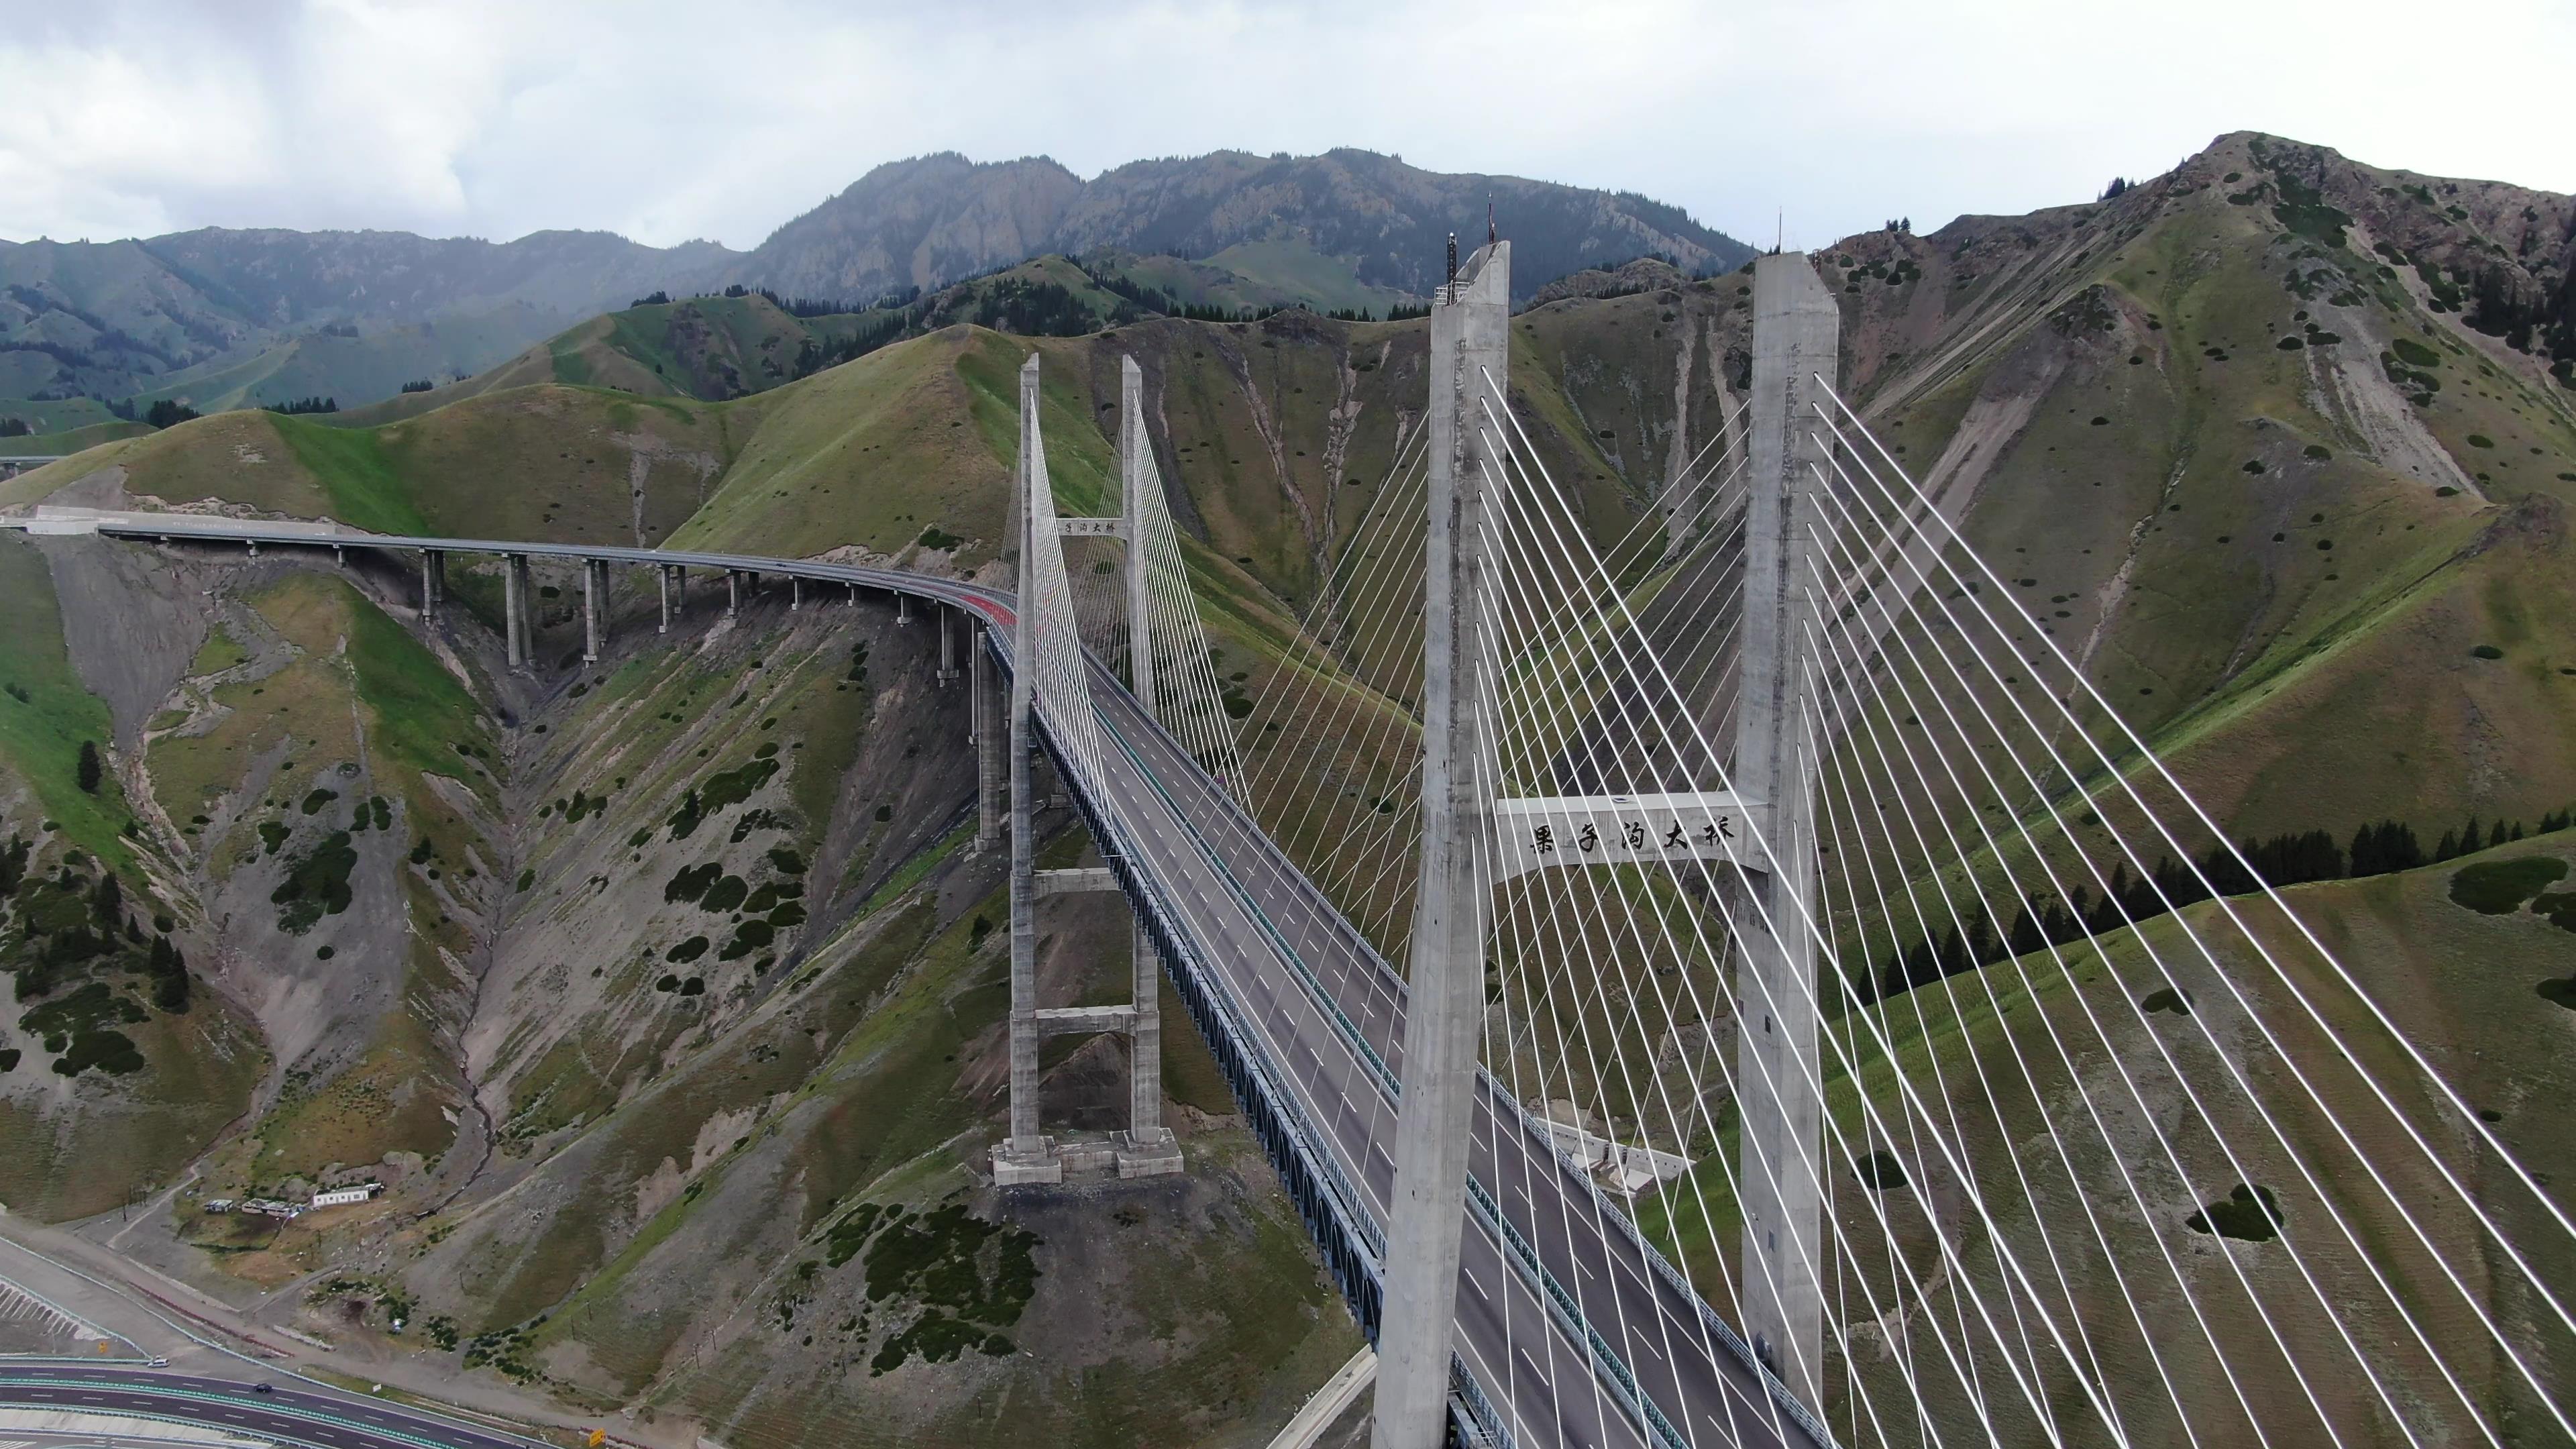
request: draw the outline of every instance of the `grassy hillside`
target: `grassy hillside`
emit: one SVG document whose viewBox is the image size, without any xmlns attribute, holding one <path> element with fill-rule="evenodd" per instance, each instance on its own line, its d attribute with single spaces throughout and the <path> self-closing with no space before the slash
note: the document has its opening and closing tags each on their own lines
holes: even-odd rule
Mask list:
<svg viewBox="0 0 2576 1449">
<path fill-rule="evenodd" d="M 1198 1439 L 1278 1405 L 1298 1366 L 1343 1352 L 1342 1321 L 1289 1250 L 1281 1202 L 1222 1127 L 1193 1147 L 1217 1164 L 1122 1237 L 1062 1202 L 996 1201 L 966 1183 L 999 1103 L 995 877 L 955 844 L 968 784 L 957 696 L 928 682 L 928 639 L 864 605 L 651 635 L 641 580 L 621 580 L 613 658 L 579 669 L 570 576 L 540 577 L 538 671 L 515 677 L 494 662 L 495 579 L 460 566 L 458 616 L 423 632 L 396 574 L 333 583 L 228 559 L 191 562 L 169 597 L 221 601 L 146 651 L 159 673 L 104 669 L 105 644 L 19 644 L 37 715 L 0 733 L 28 818 L 59 814 L 102 859 L 124 849 L 205 952 L 234 953 L 220 983 L 271 1058 L 251 1130 L 207 1161 L 245 1188 L 393 1153 L 424 1224 L 298 1228 L 228 1258 L 174 1244 L 170 1263 L 226 1291 L 384 1247 L 472 1358 L 579 1403 L 649 1403 L 724 1440 L 784 1440 L 872 1414 L 924 1437 L 1043 1422 L 1114 1442 L 1170 1412 Z M 2576 656 L 2565 509 L 2576 481 L 2576 393 L 2498 275 L 2543 296 L 2566 272 L 2539 250 L 2566 198 L 2458 192 L 2265 138 L 2237 137 L 2108 203 L 1851 238 L 1817 256 L 1844 309 L 1845 385 L 2032 617 L 2186 783 L 2232 838 L 2405 820 L 2428 843 L 2467 818 L 2535 820 L 2576 800 Z M 1097 271 L 1046 258 L 889 312 L 908 335 L 801 378 L 793 353 L 847 319 L 794 319 L 759 296 L 651 305 L 595 320 L 477 380 L 323 420 L 229 413 L 106 445 L 0 485 L 0 502 L 209 499 L 376 528 L 859 555 L 1005 581 L 1018 366 L 1040 355 L 1050 474 L 1066 513 L 1111 511 L 1120 359 L 1143 366 L 1150 435 L 1262 804 L 1288 848 L 1386 940 L 1404 921 L 1400 788 L 1412 760 L 1418 505 L 1385 489 L 1426 387 L 1424 323 L 1337 323 L 1300 310 L 1239 324 L 1144 316 Z M 1712 646 L 1688 587 L 1723 574 L 1722 550 L 1668 560 L 1655 510 L 1743 399 L 1750 279 L 1657 277 L 1641 291 L 1549 301 L 1513 318 L 1513 414 L 1632 594 L 1670 659 Z M 2545 920 L 2464 918 L 2443 868 L 2304 888 L 2297 902 L 2473 1094 L 2496 1103 L 2532 1162 L 2566 1146 L 2516 1114 L 2554 1089 L 2556 1017 L 2528 990 L 2571 969 Z M 924 1222 L 952 1207 L 1039 1237 L 1022 1360 L 1000 1352 L 863 1374 L 924 1307 L 870 1281 L 869 1246 L 896 1204 Z M 1950 1061 L 2040 1014 L 1978 1001 L 2136 994 L 2118 954 L 2092 975 L 2022 982 L 2009 963 L 1922 990 L 1913 1059 Z M 1048 980 L 1074 1000 L 1123 970 L 1122 921 L 1066 905 Z M 70 599 L 107 598 L 107 567 L 24 550 L 0 583 L 63 634 Z M 355 908 L 280 946 L 278 888 L 345 855 Z M 1116 1052 L 1093 1047 L 1049 1062 L 1070 1119 L 1115 1100 Z M 1214 1309 L 1225 1262 L 1287 1327 L 1266 1338 Z M 109 794 L 63 784 L 86 732 L 119 741 Z M 1933 683 L 1900 663 L 1869 722 L 1892 731 Z M 1397 868 L 1352 848 L 1351 819 L 1375 819 Z M 314 982 L 346 979 L 364 1010 L 318 1012 Z M 1963 823 L 1977 804 L 1933 795 L 1926 815 Z M 1888 1084 L 1865 1062 L 1837 1110 Z M 2057 1110 L 2044 1089 L 2000 1143 Z M 1732 1256 L 1668 1224 L 1683 1251 Z M 1081 544 L 1078 577 L 1116 556 Z"/>
</svg>

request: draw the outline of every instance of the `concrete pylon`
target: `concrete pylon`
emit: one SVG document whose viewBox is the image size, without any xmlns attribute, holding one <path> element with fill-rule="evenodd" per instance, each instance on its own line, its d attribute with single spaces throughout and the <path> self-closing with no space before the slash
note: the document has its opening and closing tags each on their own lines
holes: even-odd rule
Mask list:
<svg viewBox="0 0 2576 1449">
<path fill-rule="evenodd" d="M 1183 1164 L 1175 1136 L 1161 1121 L 1160 1031 L 1159 1012 L 1161 973 L 1153 939 L 1140 914 L 1132 928 L 1131 1119 L 1126 1141 L 1120 1145 L 1119 1167 L 1122 1178 L 1180 1171 Z M 1146 583 L 1150 564 L 1144 517 L 1145 489 L 1153 487 L 1149 437 L 1144 416 L 1141 368 L 1132 356 L 1122 358 L 1121 437 L 1122 505 L 1127 569 L 1126 605 L 1133 692 L 1149 718 L 1160 718 Z"/>
<path fill-rule="evenodd" d="M 1755 268 L 1748 511 L 1745 531 L 1734 788 L 1745 798 L 1771 802 L 1766 868 L 1744 874 L 1737 993 L 1739 1015 L 1740 1190 L 1742 1210 L 1742 1332 L 1759 1357 L 1801 1403 L 1821 1409 L 1822 1311 L 1818 1275 L 1822 1195 L 1818 1171 L 1821 1124 L 1814 942 L 1809 923 L 1818 888 L 1811 792 L 1817 763 L 1805 749 L 1812 705 L 1796 668 L 1797 649 L 1812 620 L 1805 585 L 1811 532 L 1821 525 L 1819 497 L 1828 456 L 1814 406 L 1822 400 L 1816 376 L 1838 377 L 1839 306 L 1805 255 L 1784 253 L 1758 258 Z"/>
<path fill-rule="evenodd" d="M 1040 1130 L 1034 912 L 1035 886 L 1030 752 L 1033 747 L 1033 684 L 1039 658 L 1032 578 L 1037 543 L 1033 494 L 1041 438 L 1038 422 L 1039 357 L 1032 353 L 1019 374 L 1019 460 L 1016 472 L 1020 580 L 1008 704 L 1010 1005 L 1008 1019 L 1009 1135 L 995 1156 L 996 1180 L 1020 1183 L 1061 1180 L 1061 1170 Z"/>
<path fill-rule="evenodd" d="M 728 570 L 726 575 L 727 587 L 727 601 L 724 615 L 728 620 L 738 616 L 743 588 L 743 573 L 738 570 Z"/>
<path fill-rule="evenodd" d="M 938 665 L 935 677 L 936 684 L 943 689 L 957 677 L 956 655 L 956 635 L 960 622 L 959 611 L 943 605 L 936 607 L 938 638 Z"/>
<path fill-rule="evenodd" d="M 1478 425 L 1487 377 L 1509 378 L 1509 243 L 1494 241 L 1476 254 L 1434 298 L 1431 314 L 1424 764 L 1419 882 L 1411 945 L 1394 1186 L 1387 1227 L 1373 1442 L 1375 1449 L 1438 1449 L 1447 1442 L 1449 1379 L 1484 991 L 1484 950 L 1491 912 L 1490 891 L 1477 879 L 1475 860 L 1490 829 L 1490 804 L 1478 788 L 1476 766 L 1484 727 L 1477 624 L 1483 569 L 1480 533 L 1489 450 Z"/>
<path fill-rule="evenodd" d="M 529 621 L 530 597 L 528 561 L 525 554 L 505 555 L 505 626 L 508 665 L 513 668 L 525 667 L 528 663 L 531 643 Z"/>
<path fill-rule="evenodd" d="M 660 613 L 659 632 L 668 634 L 681 601 L 682 573 L 680 566 L 667 564 L 658 568 Z"/>
<path fill-rule="evenodd" d="M 1132 356 L 1122 357 L 1122 386 L 1120 450 L 1122 485 L 1121 506 L 1126 538 L 1127 587 L 1126 595 L 1133 693 L 1149 716 L 1159 718 L 1157 687 L 1151 642 L 1146 582 L 1149 565 L 1143 515 L 1144 490 L 1149 486 L 1150 440 L 1143 415 L 1141 368 Z"/>
</svg>

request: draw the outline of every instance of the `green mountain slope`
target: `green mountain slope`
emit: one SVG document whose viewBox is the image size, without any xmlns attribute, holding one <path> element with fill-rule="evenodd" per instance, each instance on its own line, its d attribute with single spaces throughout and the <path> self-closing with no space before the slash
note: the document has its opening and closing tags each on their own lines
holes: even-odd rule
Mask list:
<svg viewBox="0 0 2576 1449">
<path fill-rule="evenodd" d="M 19 545 L 6 597 L 43 602 L 21 672 L 38 711 L 0 733 L 0 833 L 31 841 L 29 880 L 112 867 L 197 965 L 198 1006 L 133 1026 L 144 1070 L 52 1080 L 19 1005 L 0 1024 L 29 1062 L 0 1080 L 0 1128 L 27 1142 L 116 1143 L 200 1048 L 141 1032 L 226 1031 L 212 1110 L 128 1151 L 156 1175 L 199 1155 L 211 1182 L 246 1191 L 363 1167 L 401 1177 L 383 1215 L 236 1241 L 197 1218 L 172 1228 L 156 1262 L 225 1293 L 378 1252 L 471 1361 L 578 1404 L 648 1403 L 725 1441 L 795 1439 L 871 1415 L 929 1438 L 1077 1423 L 1106 1440 L 1177 1413 L 1175 1438 L 1213 1442 L 1287 1406 L 1350 1338 L 1184 1031 L 1168 1067 L 1205 1171 L 1115 1234 L 1066 1204 L 999 1203 L 967 1183 L 999 1105 L 996 875 L 954 843 L 969 783 L 957 697 L 928 679 L 930 640 L 865 603 L 650 633 L 651 597 L 622 579 L 612 658 L 578 668 L 572 575 L 541 577 L 539 670 L 517 678 L 496 665 L 497 578 L 459 567 L 455 617 L 422 630 L 404 577 L 60 541 Z M 2564 510 L 2576 477 L 2576 396 L 2557 375 L 2567 198 L 2379 172 L 2292 143 L 2240 135 L 2105 204 L 1848 239 L 1817 257 L 1845 306 L 1845 388 L 2056 640 L 2235 837 L 2407 821 L 2428 842 L 2469 818 L 2535 820 L 2576 800 L 2576 642 Z M 1404 776 L 1415 656 L 1404 632 L 1350 629 L 1410 586 L 1419 527 L 1383 488 L 1425 390 L 1423 323 L 1344 323 L 1297 310 L 1238 324 L 1140 316 L 1096 269 L 1047 258 L 905 305 L 906 336 L 800 378 L 794 355 L 859 314 L 799 320 L 758 295 L 654 305 L 594 320 L 478 379 L 325 421 L 240 412 L 197 420 L 0 482 L 0 501 L 221 503 L 368 526 L 863 557 L 1004 580 L 1017 366 L 1042 355 L 1050 474 L 1068 513 L 1111 509 L 1120 358 L 1145 368 L 1149 430 L 1261 798 L 1288 846 L 1367 920 L 1396 918 L 1402 883 L 1360 870 L 1311 797 L 1363 809 Z M 1634 268 L 1572 286 L 1513 319 L 1513 412 L 1548 469 L 1677 656 L 1710 631 L 1655 604 L 1676 578 L 1652 515 L 1743 398 L 1750 280 Z M 2440 871 L 2306 887 L 2299 899 L 2445 1053 L 2565 964 L 2547 923 L 2452 919 Z M 866 1286 L 873 1241 L 895 1204 L 924 1223 L 953 1205 L 1039 1235 L 1020 1359 L 997 1353 L 865 1372 L 926 1305 Z M 2554 1018 L 2536 996 L 2461 1080 L 2510 1115 L 2550 1091 Z M 1045 970 L 1070 1000 L 1118 979 L 1123 921 L 1064 915 Z M 60 1217 L 104 1202 L 71 1153 L 36 1154 L 0 1197 Z M 1114 1043 L 1051 1062 L 1051 1101 L 1106 1121 L 1121 1084 Z M 985 325 L 1038 298 L 1070 336 L 1011 336 Z M 64 974 L 149 1005 L 116 954 Z M 131 620 L 84 624 L 157 569 L 156 603 Z M 1275 1338 L 1220 1311 L 1229 1263 Z M 100 795 L 65 781 L 91 736 L 109 757 Z M 713 912 L 682 876 L 740 883 Z M 312 897 L 325 911 L 299 935 L 281 913 Z M 0 952 L 23 972 L 31 937 L 0 932 Z"/>
</svg>

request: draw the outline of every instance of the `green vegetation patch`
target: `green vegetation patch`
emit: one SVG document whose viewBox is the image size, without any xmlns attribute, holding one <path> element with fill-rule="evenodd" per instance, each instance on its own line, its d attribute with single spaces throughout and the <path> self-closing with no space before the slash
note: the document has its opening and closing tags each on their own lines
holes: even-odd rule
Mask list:
<svg viewBox="0 0 2576 1449">
<path fill-rule="evenodd" d="M 116 1027 L 145 1021 L 148 1015 L 140 1004 L 111 990 L 104 982 L 91 981 L 63 997 L 31 1009 L 20 1018 L 21 1029 L 41 1039 L 45 1050 L 58 1055 L 52 1071 L 67 1077 L 93 1067 L 113 1076 L 140 1071 L 146 1064 L 136 1044 Z"/>
<path fill-rule="evenodd" d="M 400 478 L 393 460 L 387 456 L 378 430 L 335 427 L 274 414 L 269 421 L 303 467 L 319 481 L 339 521 L 377 532 L 416 535 L 432 532 Z"/>
<path fill-rule="evenodd" d="M 2229 1196 L 2207 1204 L 2184 1221 L 2193 1231 L 2251 1242 L 2266 1242 L 2278 1237 L 2286 1221 L 2271 1190 L 2260 1185 L 2236 1183 Z"/>
<path fill-rule="evenodd" d="M 363 600 L 352 600 L 348 657 L 355 671 L 358 692 L 376 714 L 376 725 L 367 738 L 371 747 L 421 774 L 455 774 L 453 754 L 490 760 L 480 708 L 475 700 L 429 649 L 393 620 Z M 370 801 L 378 829 L 390 826 L 390 809 Z"/>
<path fill-rule="evenodd" d="M 707 780 L 702 797 L 702 807 L 705 813 L 712 814 L 744 801 L 776 775 L 779 765 L 775 758 L 757 758 L 733 769 L 717 773 Z"/>
<path fill-rule="evenodd" d="M 665 885 L 665 902 L 700 902 L 723 874 L 722 862 L 708 862 L 699 866 L 683 868 Z"/>
<path fill-rule="evenodd" d="M 18 537 L 0 539 L 0 597 L 10 601 L 9 625 L 0 638 L 0 755 L 30 784 L 47 817 L 59 823 L 64 837 L 121 869 L 132 861 L 122 833 L 128 819 L 118 781 L 109 774 L 94 794 L 79 788 L 79 760 L 83 744 L 110 737 L 111 723 L 106 705 L 80 685 L 70 663 L 49 570 L 35 548 Z"/>
<path fill-rule="evenodd" d="M 1883 1150 L 1873 1150 L 1855 1163 L 1855 1175 L 1860 1183 L 1869 1190 L 1884 1192 L 1903 1188 L 1908 1185 L 1908 1179 L 1901 1165 L 1895 1157 Z"/>
<path fill-rule="evenodd" d="M 2531 904 L 2534 911 L 2562 929 L 2576 932 L 2576 892 L 2545 892 L 2534 899 Z"/>
<path fill-rule="evenodd" d="M 2139 1001 L 2140 1009 L 2149 1013 L 2163 1012 L 2178 1016 L 2188 1016 L 2192 1014 L 2192 1003 L 2188 993 L 2171 986 L 2151 992 Z"/>
<path fill-rule="evenodd" d="M 2421 368 L 2439 366 L 2442 357 L 2436 350 L 2410 338 L 2399 337 L 2392 340 L 2389 348 L 2403 362 L 2413 367 Z"/>
<path fill-rule="evenodd" d="M 272 903 L 280 906 L 279 928 L 291 935 L 304 935 L 326 915 L 341 914 L 352 902 L 350 876 L 358 860 L 348 831 L 336 832 L 290 863 L 288 874 L 272 894 Z"/>
<path fill-rule="evenodd" d="M 2453 874 L 2448 892 L 2453 902 L 2484 915 L 2505 915 L 2516 911 L 2547 887 L 2565 877 L 2568 869 L 2565 860 L 2545 855 L 2502 861 L 2482 862 L 2463 867 Z"/>
<path fill-rule="evenodd" d="M 1011 1354 L 1016 1346 L 999 1331 L 1015 1324 L 1034 1293 L 1038 1272 L 1033 1258 L 1036 1235 L 1010 1225 L 987 1223 L 970 1216 L 962 1204 L 950 1204 L 921 1215 L 896 1205 L 879 1214 L 863 1203 L 827 1235 L 827 1254 L 835 1265 L 846 1262 L 866 1240 L 865 1274 L 868 1302 L 893 1314 L 913 1310 L 913 1321 L 889 1337 L 870 1361 L 872 1375 L 890 1372 L 917 1356 L 930 1363 L 948 1362 L 971 1350 L 995 1357 Z"/>
</svg>

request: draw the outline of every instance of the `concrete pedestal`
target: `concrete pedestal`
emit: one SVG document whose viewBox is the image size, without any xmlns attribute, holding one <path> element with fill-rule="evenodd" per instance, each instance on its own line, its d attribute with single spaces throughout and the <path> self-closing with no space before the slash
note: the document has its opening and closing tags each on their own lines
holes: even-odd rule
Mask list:
<svg viewBox="0 0 2576 1449">
<path fill-rule="evenodd" d="M 1007 1139 L 995 1147 L 992 1156 L 994 1182 L 998 1186 L 1045 1185 L 1062 1183 L 1064 1176 L 1064 1166 L 1056 1151 L 1053 1138 L 1039 1137 L 1031 1144 L 1019 1144 Z"/>
</svg>

